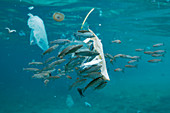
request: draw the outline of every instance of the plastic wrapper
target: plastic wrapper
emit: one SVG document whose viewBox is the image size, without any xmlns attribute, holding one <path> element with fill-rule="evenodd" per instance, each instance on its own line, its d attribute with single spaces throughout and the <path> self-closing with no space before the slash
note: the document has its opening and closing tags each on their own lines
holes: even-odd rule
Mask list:
<svg viewBox="0 0 170 113">
<path fill-rule="evenodd" d="M 100 63 L 102 65 L 101 70 L 101 72 L 105 79 L 110 81 L 110 80 L 107 70 L 105 59 L 103 50 L 103 46 L 100 39 L 92 32 L 94 31 L 92 31 L 89 29 L 90 32 L 93 33 L 94 36 L 93 38 L 88 38 L 83 41 L 84 43 L 88 43 L 91 39 L 93 41 L 94 49 L 99 53 L 101 54 L 97 56 L 90 62 L 86 63 L 87 64 L 91 64 Z"/>
<path fill-rule="evenodd" d="M 28 25 L 30 29 L 31 27 L 30 40 L 30 45 L 34 45 L 36 44 L 44 51 L 48 49 L 49 48 L 47 36 L 45 29 L 45 27 L 42 19 L 37 16 L 33 16 L 33 15 L 29 13 L 28 16 L 30 16 L 28 20 Z"/>
</svg>

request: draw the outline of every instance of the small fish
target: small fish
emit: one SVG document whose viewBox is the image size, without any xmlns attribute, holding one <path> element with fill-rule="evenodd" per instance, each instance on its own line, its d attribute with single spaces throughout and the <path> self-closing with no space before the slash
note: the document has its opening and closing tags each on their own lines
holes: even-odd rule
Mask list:
<svg viewBox="0 0 170 113">
<path fill-rule="evenodd" d="M 56 44 L 63 45 L 67 43 L 70 43 L 71 41 L 67 39 L 56 39 L 58 40 L 51 41 L 50 44 Z"/>
<path fill-rule="evenodd" d="M 55 76 L 50 76 L 46 79 L 59 79 L 61 77 L 57 75 Z"/>
<path fill-rule="evenodd" d="M 141 59 L 141 56 L 133 56 L 130 58 L 136 60 Z"/>
<path fill-rule="evenodd" d="M 69 49 L 69 51 L 65 53 L 65 55 L 70 54 L 75 52 L 82 47 L 84 46 L 82 45 L 74 45 L 74 47 L 73 45 L 71 49 Z"/>
<path fill-rule="evenodd" d="M 113 71 L 118 72 L 124 72 L 124 68 L 117 68 Z"/>
<path fill-rule="evenodd" d="M 106 86 L 107 82 L 106 81 L 102 81 L 99 85 L 94 88 L 96 90 L 102 89 Z"/>
<path fill-rule="evenodd" d="M 35 74 L 31 77 L 34 78 L 38 78 L 39 79 L 44 78 L 49 76 L 49 73 L 41 72 L 42 73 Z"/>
<path fill-rule="evenodd" d="M 139 61 L 137 60 L 132 60 L 128 61 L 129 64 L 132 63 Z"/>
<path fill-rule="evenodd" d="M 54 68 L 52 69 L 50 69 L 46 71 L 41 71 L 44 73 L 49 73 L 49 74 L 57 70 Z"/>
<path fill-rule="evenodd" d="M 42 55 L 44 55 L 48 53 L 48 54 L 52 52 L 54 50 L 60 45 L 57 44 L 47 49 Z"/>
<path fill-rule="evenodd" d="M 48 84 L 49 80 L 47 79 L 45 79 L 44 82 L 45 86 Z"/>
<path fill-rule="evenodd" d="M 152 53 L 156 54 L 166 53 L 166 50 L 157 50 Z"/>
<path fill-rule="evenodd" d="M 94 79 L 89 83 L 88 83 L 86 87 L 82 89 L 84 93 L 87 89 L 88 88 L 94 86 L 98 84 L 103 80 L 102 76 Z"/>
<path fill-rule="evenodd" d="M 137 68 L 138 65 L 125 65 L 125 67 L 130 68 L 135 68 L 133 67 Z"/>
<path fill-rule="evenodd" d="M 75 87 L 79 86 L 85 83 L 87 79 L 77 79 L 77 81 L 72 84 L 69 88 L 70 91 L 73 87 Z"/>
<path fill-rule="evenodd" d="M 23 70 L 28 71 L 36 72 L 40 71 L 40 69 L 34 68 L 23 68 Z"/>
<path fill-rule="evenodd" d="M 77 65 L 81 64 L 81 62 L 86 58 L 82 56 L 78 56 L 76 57 L 75 57 L 71 59 L 70 60 L 65 66 L 65 71 L 67 71 L 71 70 L 77 66 Z"/>
<path fill-rule="evenodd" d="M 94 79 L 98 77 L 101 77 L 102 76 L 101 72 L 93 72 L 83 75 L 79 75 L 85 78 L 87 77 L 90 78 Z"/>
<path fill-rule="evenodd" d="M 153 51 L 146 51 L 143 53 L 150 55 L 154 53 Z"/>
<path fill-rule="evenodd" d="M 134 56 L 128 55 L 122 55 L 123 58 L 132 59 L 133 57 Z"/>
<path fill-rule="evenodd" d="M 31 77 L 33 78 L 42 79 L 44 78 L 44 75 L 40 74 L 35 74 Z"/>
<path fill-rule="evenodd" d="M 105 57 L 115 60 L 115 56 L 114 58 L 111 54 L 107 53 L 106 52 Z"/>
<path fill-rule="evenodd" d="M 144 49 L 138 48 L 140 49 L 135 49 L 135 51 L 140 52 L 144 51 Z"/>
<path fill-rule="evenodd" d="M 81 30 L 79 31 L 75 33 L 74 32 L 74 36 L 81 38 L 89 38 L 94 37 L 93 33 L 89 32 L 91 31 L 83 30 Z"/>
<path fill-rule="evenodd" d="M 17 31 L 15 30 L 11 30 L 7 27 L 4 29 L 7 29 L 9 33 L 12 33 Z"/>
<path fill-rule="evenodd" d="M 122 57 L 125 57 L 127 55 L 122 54 L 118 54 L 114 56 L 114 60 L 116 58 Z"/>
<path fill-rule="evenodd" d="M 154 63 L 162 62 L 162 59 L 151 59 L 153 60 L 150 60 L 147 62 Z"/>
<path fill-rule="evenodd" d="M 72 79 L 72 77 L 68 75 L 67 74 L 66 78 L 71 79 Z"/>
<path fill-rule="evenodd" d="M 75 52 L 75 55 L 80 56 L 78 55 L 85 56 L 96 56 L 100 54 L 97 52 L 91 51 L 85 50 L 87 51 L 81 51 Z"/>
<path fill-rule="evenodd" d="M 31 62 L 27 65 L 43 65 L 43 62 Z"/>
<path fill-rule="evenodd" d="M 46 60 L 45 59 L 45 64 L 46 64 L 54 60 L 55 59 L 57 58 L 54 56 L 53 56 L 51 57 Z"/>
<path fill-rule="evenodd" d="M 66 55 L 74 52 L 81 48 L 83 45 L 73 45 L 69 46 L 62 51 L 58 54 L 58 57 L 62 58 Z"/>
<path fill-rule="evenodd" d="M 157 47 L 164 46 L 164 43 L 157 43 L 159 44 L 154 44 L 153 47 Z"/>
<path fill-rule="evenodd" d="M 59 65 L 65 61 L 67 59 L 62 59 L 55 61 L 49 64 L 48 66 L 51 67 L 56 67 L 54 66 Z"/>
<path fill-rule="evenodd" d="M 116 43 L 120 44 L 122 42 L 119 40 L 115 40 L 113 41 L 112 42 L 112 43 Z"/>
<path fill-rule="evenodd" d="M 100 65 L 92 65 L 92 66 L 82 69 L 84 70 L 79 71 L 80 75 L 82 73 L 85 73 L 96 72 L 100 70 L 102 66 Z"/>
<path fill-rule="evenodd" d="M 152 54 L 152 57 L 162 57 L 163 56 L 164 58 L 164 54 Z"/>
<path fill-rule="evenodd" d="M 70 45 L 72 46 L 69 46 L 64 49 L 59 53 L 57 57 L 63 58 L 66 52 L 70 51 L 68 50 L 74 45 Z"/>
</svg>

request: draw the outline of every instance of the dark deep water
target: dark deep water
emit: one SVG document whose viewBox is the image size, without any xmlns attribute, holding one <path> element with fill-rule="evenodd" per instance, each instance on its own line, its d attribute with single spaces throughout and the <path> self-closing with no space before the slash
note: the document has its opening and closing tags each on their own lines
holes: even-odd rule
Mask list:
<svg viewBox="0 0 170 113">
<path fill-rule="evenodd" d="M 47 3 L 39 1 L 20 0 L 14 0 L 10 1 L 4 0 L 0 0 L 0 50 L 1 50 L 0 61 L 0 113 L 88 113 L 158 113 L 170 113 L 170 62 L 169 58 L 170 40 L 170 2 L 167 0 L 143 0 L 139 1 L 135 0 L 108 0 L 104 1 L 100 0 L 73 0 L 63 2 L 61 1 L 48 1 Z M 37 46 L 30 46 L 29 40 L 30 34 L 30 30 L 27 24 L 28 17 L 27 14 L 31 13 L 40 17 L 44 22 L 49 42 L 63 36 L 64 35 L 70 39 L 71 35 L 78 30 L 80 30 L 81 24 L 86 14 L 94 7 L 95 9 L 88 18 L 87 21 L 90 27 L 95 33 L 100 33 L 99 37 L 103 44 L 105 53 L 109 53 L 115 55 L 120 53 L 125 54 L 142 56 L 138 63 L 138 68 L 125 69 L 125 73 L 114 72 L 114 69 L 120 67 L 124 67 L 128 60 L 119 58 L 113 65 L 108 62 L 107 65 L 109 75 L 111 80 L 104 89 L 97 91 L 88 90 L 85 94 L 86 98 L 81 98 L 75 89 L 68 91 L 68 86 L 74 81 L 63 78 L 50 82 L 46 87 L 41 79 L 31 79 L 32 74 L 23 70 L 33 59 L 38 60 L 42 60 L 41 56 L 42 50 Z M 148 50 L 166 49 L 167 52 L 164 57 L 161 57 L 162 62 L 153 64 L 146 62 L 152 58 L 152 57 L 141 52 L 134 52 L 138 48 L 144 48 Z M 55 11 L 65 13 L 65 20 L 61 22 L 57 22 L 53 20 L 52 15 Z M 74 101 L 74 106 L 70 108 L 67 107 L 66 100 L 68 94 L 70 94 Z M 9 34 L 5 28 L 6 27 L 17 30 L 17 32 Z M 153 48 L 152 45 L 158 43 L 164 43 L 164 47 Z M 114 44 L 110 42 L 116 39 L 122 40 L 122 44 Z M 93 106 L 90 108 L 85 106 L 84 101 L 89 103 Z M 28 6 L 34 6 L 34 10 L 28 10 Z M 26 36 L 20 36 L 19 32 L 24 32 Z"/>
</svg>

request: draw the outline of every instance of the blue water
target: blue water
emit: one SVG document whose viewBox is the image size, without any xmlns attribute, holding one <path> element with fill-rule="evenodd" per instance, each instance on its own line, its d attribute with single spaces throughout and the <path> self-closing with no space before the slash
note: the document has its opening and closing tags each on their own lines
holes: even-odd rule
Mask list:
<svg viewBox="0 0 170 113">
<path fill-rule="evenodd" d="M 10 1 L 4 0 L 0 0 L 0 49 L 1 53 L 0 58 L 0 109 L 0 113 L 88 113 L 158 113 L 170 113 L 170 62 L 169 58 L 170 40 L 170 2 L 167 0 L 143 0 L 139 1 L 131 0 L 108 0 L 104 1 L 100 0 L 91 0 L 83 1 L 83 0 L 59 2 L 50 0 L 50 4 L 40 0 L 35 0 L 31 1 L 27 0 L 14 0 Z M 125 69 L 125 73 L 114 72 L 114 69 L 125 66 L 128 60 L 120 58 L 112 65 L 107 58 L 107 66 L 110 80 L 105 88 L 97 91 L 90 90 L 85 93 L 85 97 L 82 99 L 75 88 L 68 92 L 68 87 L 75 81 L 64 78 L 58 79 L 54 81 L 50 81 L 46 87 L 44 84 L 42 79 L 31 79 L 32 74 L 23 70 L 23 68 L 28 67 L 28 63 L 33 60 L 42 61 L 41 55 L 43 51 L 37 46 L 30 46 L 29 40 L 30 34 L 30 30 L 27 25 L 28 15 L 26 14 L 31 13 L 40 17 L 41 17 L 45 24 L 48 40 L 51 41 L 60 38 L 64 35 L 71 40 L 71 35 L 78 30 L 80 30 L 81 24 L 85 16 L 94 7 L 95 9 L 88 18 L 87 22 L 92 30 L 97 34 L 100 34 L 99 37 L 102 41 L 105 53 L 109 53 L 113 55 L 120 54 L 138 55 L 142 57 L 137 63 L 139 68 Z M 153 64 L 147 62 L 148 60 L 153 59 L 151 56 L 143 54 L 143 52 L 134 52 L 138 48 L 144 48 L 148 50 L 166 49 L 165 57 L 161 57 L 162 62 Z M 53 20 L 52 16 L 54 12 L 61 12 L 65 14 L 65 20 L 61 22 L 57 22 Z M 74 104 L 70 109 L 66 104 L 67 95 L 71 95 L 74 101 Z M 17 32 L 9 34 L 5 28 L 6 27 L 17 30 Z M 164 47 L 153 48 L 152 45 L 158 43 L 164 43 Z M 110 42 L 116 39 L 122 40 L 122 44 L 114 44 Z M 89 103 L 93 106 L 90 108 L 85 106 L 84 101 Z M 28 6 L 34 6 L 33 10 L 28 10 Z M 25 36 L 19 35 L 19 32 L 24 32 Z"/>
</svg>

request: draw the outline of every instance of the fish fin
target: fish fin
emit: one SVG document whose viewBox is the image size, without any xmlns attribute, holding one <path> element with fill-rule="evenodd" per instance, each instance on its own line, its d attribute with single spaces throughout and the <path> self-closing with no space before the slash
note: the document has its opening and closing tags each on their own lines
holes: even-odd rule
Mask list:
<svg viewBox="0 0 170 113">
<path fill-rule="evenodd" d="M 165 54 L 162 54 L 163 57 L 165 57 Z"/>
</svg>

